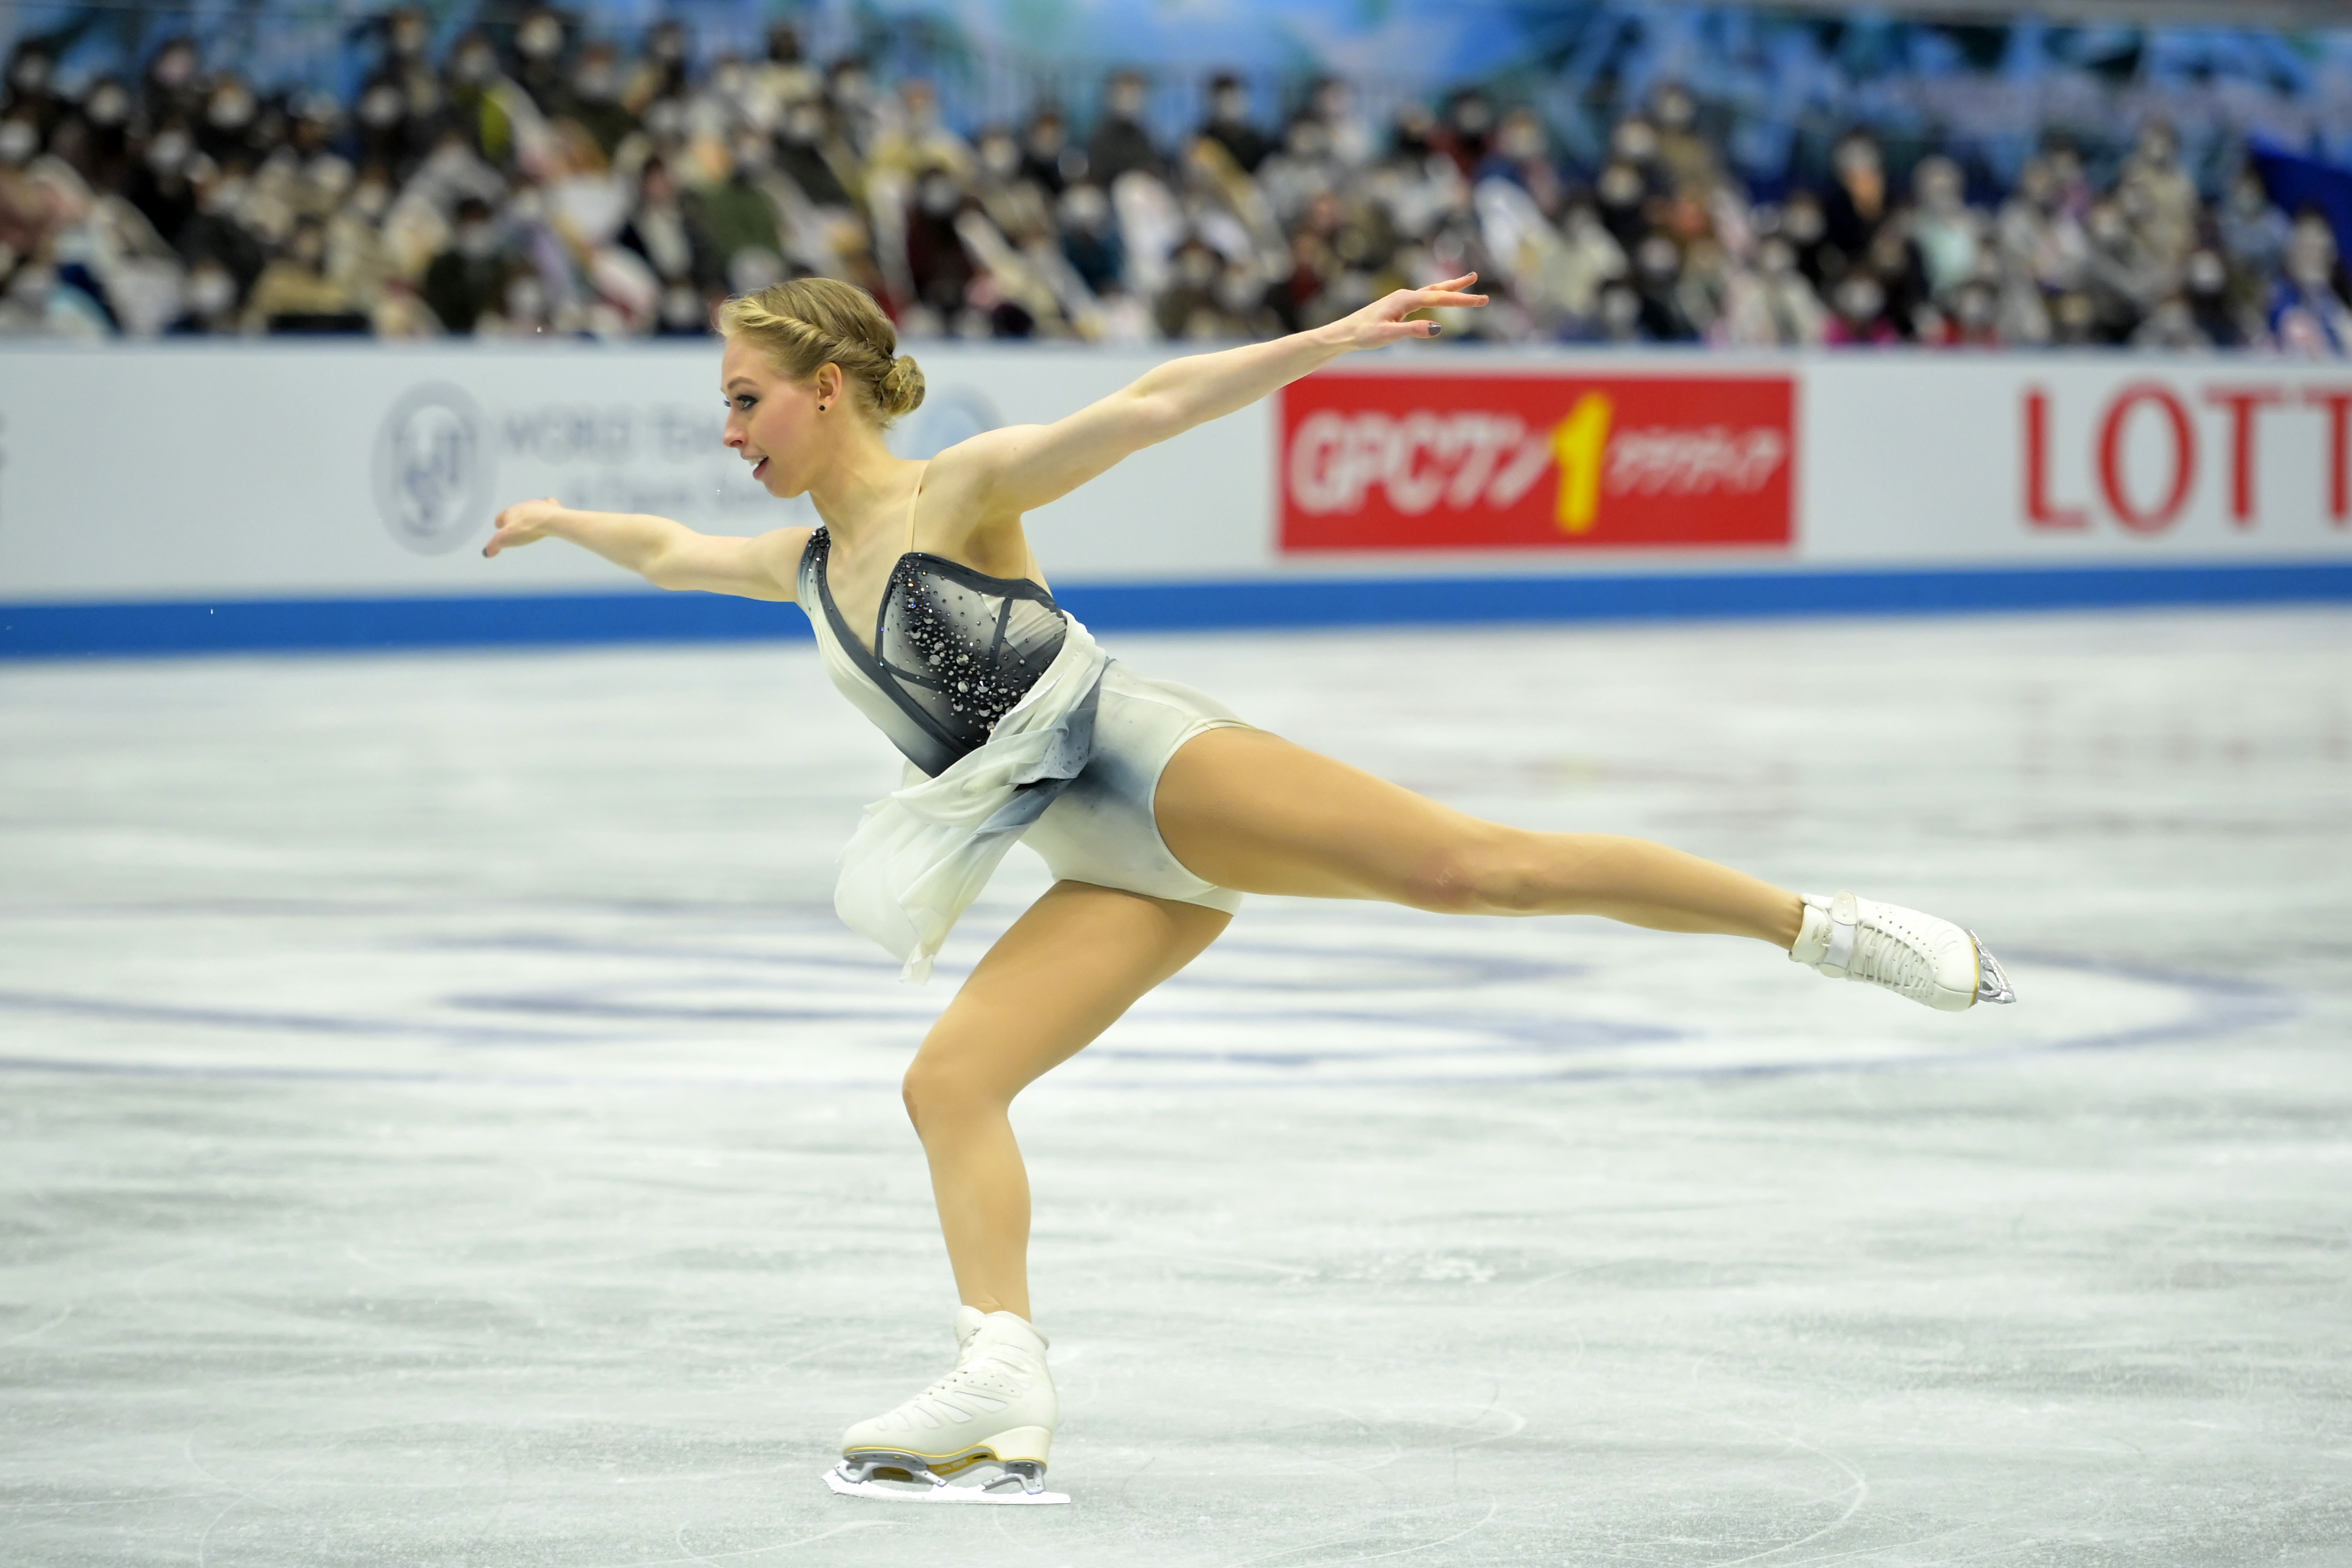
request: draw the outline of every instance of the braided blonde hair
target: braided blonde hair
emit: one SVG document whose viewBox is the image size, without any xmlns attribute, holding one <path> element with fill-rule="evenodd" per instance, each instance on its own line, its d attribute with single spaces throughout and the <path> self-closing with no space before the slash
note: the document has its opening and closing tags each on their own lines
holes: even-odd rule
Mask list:
<svg viewBox="0 0 2352 1568">
<path fill-rule="evenodd" d="M 743 337 L 757 344 L 777 369 L 794 379 L 810 379 L 824 363 L 835 363 L 856 388 L 868 412 L 884 426 L 921 405 L 925 392 L 924 376 L 913 357 L 898 355 L 896 330 L 867 290 L 837 279 L 812 277 L 779 283 L 752 294 L 729 299 L 717 312 L 719 330 L 730 338 Z"/>
</svg>

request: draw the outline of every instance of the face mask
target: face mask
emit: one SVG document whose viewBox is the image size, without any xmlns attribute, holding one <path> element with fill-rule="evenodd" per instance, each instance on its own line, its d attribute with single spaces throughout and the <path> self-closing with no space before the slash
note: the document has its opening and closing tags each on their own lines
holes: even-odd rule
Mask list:
<svg viewBox="0 0 2352 1568">
<path fill-rule="evenodd" d="M 190 279 L 187 287 L 187 303 L 192 312 L 203 316 L 217 315 L 228 310 L 236 300 L 236 286 L 232 278 L 226 272 L 217 268 L 205 268 L 198 271 Z"/>
<path fill-rule="evenodd" d="M 19 164 L 29 159 L 38 148 L 38 132 L 30 122 L 21 120 L 11 120 L 0 124 L 0 163 Z"/>
<path fill-rule="evenodd" d="M 472 47 L 461 53 L 452 66 L 452 73 L 460 83 L 478 85 L 488 80 L 496 71 L 495 57 L 487 48 Z"/>
<path fill-rule="evenodd" d="M 361 184 L 354 192 L 350 202 L 351 208 L 361 216 L 372 222 L 380 218 L 391 204 L 392 195 L 388 186 L 376 180 Z"/>
<path fill-rule="evenodd" d="M 404 107 L 401 95 L 397 89 L 388 85 L 379 85 L 364 94 L 358 107 L 358 117 L 363 124 L 379 131 L 388 129 L 400 120 Z"/>
<path fill-rule="evenodd" d="M 1018 148 L 1007 139 L 991 139 L 982 146 L 982 161 L 990 173 L 1001 178 L 1009 176 L 1018 169 L 1021 161 Z"/>
<path fill-rule="evenodd" d="M 552 18 L 542 15 L 531 18 L 517 32 L 516 47 L 527 58 L 536 60 L 543 60 L 553 57 L 561 51 L 564 40 L 561 25 Z"/>
<path fill-rule="evenodd" d="M 458 254 L 469 259 L 483 259 L 496 250 L 496 236 L 488 224 L 467 224 L 459 226 L 453 243 Z"/>
<path fill-rule="evenodd" d="M 207 117 L 211 124 L 219 130 L 229 131 L 240 129 L 248 124 L 254 117 L 255 104 L 250 95 L 238 91 L 226 91 L 215 95 L 208 109 Z"/>
<path fill-rule="evenodd" d="M 50 65 L 47 58 L 37 54 L 29 54 L 18 58 L 10 79 L 13 86 L 20 91 L 28 94 L 39 93 L 47 88 L 50 78 Z"/>
<path fill-rule="evenodd" d="M 951 215 L 961 204 L 961 192 L 952 180 L 935 178 L 923 183 L 919 203 L 927 215 L 936 217 Z"/>
<path fill-rule="evenodd" d="M 121 125 L 127 120 L 129 111 L 128 95 L 120 86 L 110 83 L 93 90 L 85 107 L 85 113 L 92 123 L 110 128 Z"/>
<path fill-rule="evenodd" d="M 1636 163 L 1647 161 L 1655 154 L 1657 148 L 1656 134 L 1646 123 L 1631 121 L 1619 127 L 1612 137 L 1612 145 L 1621 157 Z"/>
</svg>

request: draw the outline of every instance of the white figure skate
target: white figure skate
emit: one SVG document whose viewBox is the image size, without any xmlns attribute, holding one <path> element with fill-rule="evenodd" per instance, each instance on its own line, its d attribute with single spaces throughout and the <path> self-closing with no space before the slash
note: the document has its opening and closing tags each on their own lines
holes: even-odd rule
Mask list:
<svg viewBox="0 0 2352 1568">
<path fill-rule="evenodd" d="M 1868 981 L 1940 1011 L 1961 1011 L 1978 1003 L 2010 1004 L 2015 995 L 1999 963 L 1971 931 L 1938 918 L 1897 906 L 1861 900 L 1849 890 L 1832 896 L 1805 895 L 1802 930 L 1790 957 L 1832 978 Z"/>
<path fill-rule="evenodd" d="M 1058 1403 L 1045 1358 L 1049 1342 L 1031 1323 L 1011 1312 L 986 1313 L 964 1305 L 955 1314 L 958 1360 L 950 1373 L 892 1412 L 849 1427 L 843 1440 L 843 1459 L 824 1477 L 829 1489 L 840 1494 L 894 1500 L 1011 1504 L 1066 1504 L 1069 1496 L 1043 1488 L 1051 1442 L 1058 1422 Z"/>
</svg>

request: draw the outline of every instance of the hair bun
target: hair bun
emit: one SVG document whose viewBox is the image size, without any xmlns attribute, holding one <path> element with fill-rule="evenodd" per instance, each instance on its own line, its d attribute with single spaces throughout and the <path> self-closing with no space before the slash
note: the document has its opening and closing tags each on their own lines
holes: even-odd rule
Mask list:
<svg viewBox="0 0 2352 1568">
<path fill-rule="evenodd" d="M 876 402 L 886 416 L 896 417 L 913 411 L 922 405 L 926 391 L 925 377 L 912 355 L 899 355 L 876 388 Z"/>
</svg>

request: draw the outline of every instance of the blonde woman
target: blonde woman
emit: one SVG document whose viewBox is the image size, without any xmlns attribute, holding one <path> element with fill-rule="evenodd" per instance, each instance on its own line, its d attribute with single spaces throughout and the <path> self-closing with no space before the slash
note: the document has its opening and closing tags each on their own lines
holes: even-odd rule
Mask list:
<svg viewBox="0 0 2352 1568">
<path fill-rule="evenodd" d="M 849 1428 L 829 1485 L 859 1495 L 1013 1502 L 1063 1500 L 1042 1488 L 1058 1414 L 1025 1269 L 1031 1200 L 1008 1110 L 1024 1087 L 1088 1045 L 1143 994 L 1190 963 L 1224 930 L 1245 893 L 1381 900 L 1441 913 L 1596 915 L 1654 930 L 1748 936 L 1832 976 L 1868 981 L 1942 1010 L 2012 999 L 1998 964 L 1968 931 L 1943 920 L 1845 894 L 1805 898 L 1660 844 L 1613 836 L 1538 833 L 1480 821 L 1250 726 L 1211 698 L 1113 661 L 1055 602 L 1023 530 L 1024 514 L 1071 492 L 1131 454 L 1247 405 L 1347 353 L 1439 333 L 1413 311 L 1482 305 L 1469 278 L 1392 295 L 1332 325 L 1281 340 L 1174 360 L 1057 424 L 993 429 L 920 462 L 890 454 L 884 427 L 922 402 L 923 376 L 869 295 L 833 279 L 796 279 L 723 307 L 725 440 L 774 497 L 809 497 L 824 524 L 746 538 L 703 536 L 659 517 L 580 512 L 541 500 L 502 511 L 486 555 L 556 536 L 663 585 L 799 604 L 835 686 L 906 754 L 908 784 L 869 810 L 845 853 L 835 907 L 921 979 L 954 921 L 1016 838 L 1042 854 L 1057 880 L 983 956 L 920 1046 L 904 1079 L 904 1100 L 924 1147 L 959 1297 L 957 1363 L 946 1377 L 895 1410 Z"/>
</svg>

